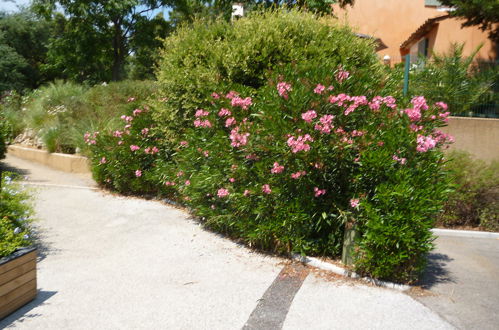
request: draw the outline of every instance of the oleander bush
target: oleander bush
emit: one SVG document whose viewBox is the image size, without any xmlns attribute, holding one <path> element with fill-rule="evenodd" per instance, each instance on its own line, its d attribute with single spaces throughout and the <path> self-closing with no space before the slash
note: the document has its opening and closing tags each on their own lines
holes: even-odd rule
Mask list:
<svg viewBox="0 0 499 330">
<path fill-rule="evenodd" d="M 455 190 L 450 194 L 449 199 L 445 204 L 444 211 L 439 217 L 438 221 L 438 225 L 445 227 L 473 227 L 490 231 L 499 231 L 499 161 L 493 161 L 489 163 L 482 160 L 473 159 L 470 154 L 462 151 L 453 151 L 446 156 L 451 160 L 446 165 L 447 170 L 451 173 L 452 181 L 455 186 Z"/>
<path fill-rule="evenodd" d="M 6 147 L 8 136 L 8 128 L 7 123 L 5 117 L 0 108 L 0 159 L 2 159 L 5 157 Z"/>
<path fill-rule="evenodd" d="M 4 172 L 0 179 L 1 183 L 0 196 L 0 258 L 9 255 L 19 248 L 28 246 L 32 244 L 32 232 L 31 225 L 32 209 L 30 205 L 30 198 L 29 193 L 22 188 L 14 179 L 15 175 L 12 173 Z"/>
<path fill-rule="evenodd" d="M 279 252 L 334 256 L 340 255 L 345 227 L 355 227 L 359 234 L 355 256 L 355 270 L 375 277 L 400 281 L 412 281 L 425 266 L 426 255 L 432 248 L 432 235 L 430 229 L 448 191 L 440 146 L 451 138 L 436 129 L 447 121 L 446 104 L 427 105 L 424 97 L 415 97 L 407 109 L 390 96 L 350 94 L 355 77 L 341 67 L 332 72 L 319 70 L 312 78 L 291 65 L 252 97 L 244 92 L 225 90 L 214 91 L 212 105 L 197 110 L 174 159 L 178 167 L 172 169 L 164 184 L 177 186 L 179 192 L 198 216 L 205 218 L 207 226 L 237 238 L 252 246 Z"/>
</svg>

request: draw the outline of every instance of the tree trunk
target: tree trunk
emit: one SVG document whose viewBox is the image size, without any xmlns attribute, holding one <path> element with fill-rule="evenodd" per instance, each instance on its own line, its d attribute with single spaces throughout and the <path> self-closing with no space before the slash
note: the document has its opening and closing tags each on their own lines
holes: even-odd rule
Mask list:
<svg viewBox="0 0 499 330">
<path fill-rule="evenodd" d="M 125 42 L 124 38 L 122 34 L 121 23 L 121 19 L 117 19 L 119 20 L 113 21 L 114 26 L 113 47 L 113 55 L 112 78 L 113 81 L 118 81 L 124 79 L 124 73 L 125 57 L 126 51 Z"/>
</svg>

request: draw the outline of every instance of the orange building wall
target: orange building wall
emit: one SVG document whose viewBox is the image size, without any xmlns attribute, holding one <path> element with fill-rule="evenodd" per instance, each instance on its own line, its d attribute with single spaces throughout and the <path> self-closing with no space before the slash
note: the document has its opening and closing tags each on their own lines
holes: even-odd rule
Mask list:
<svg viewBox="0 0 499 330">
<path fill-rule="evenodd" d="M 446 15 L 446 11 L 438 11 L 436 7 L 425 7 L 425 0 L 356 0 L 353 7 L 347 6 L 344 10 L 335 5 L 333 11 L 340 21 L 353 27 L 357 32 L 370 35 L 381 39 L 389 48 L 377 52 L 382 57 L 389 54 L 392 63 L 401 62 L 400 45 L 428 19 Z M 485 33 L 474 27 L 461 30 L 460 22 L 454 19 L 448 19 L 440 22 L 434 43 L 430 43 L 430 50 L 433 46 L 437 52 L 448 51 L 451 41 L 463 42 L 467 41 L 465 48 L 465 56 L 481 42 L 485 41 L 489 44 L 484 46 L 480 53 L 482 57 L 489 58 L 493 48 Z M 472 40 L 471 44 L 468 40 Z"/>
</svg>

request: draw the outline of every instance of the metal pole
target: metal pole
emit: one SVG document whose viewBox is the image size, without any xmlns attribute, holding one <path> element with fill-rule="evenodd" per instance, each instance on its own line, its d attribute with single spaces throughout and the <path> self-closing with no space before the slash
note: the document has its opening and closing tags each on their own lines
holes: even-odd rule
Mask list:
<svg viewBox="0 0 499 330">
<path fill-rule="evenodd" d="M 408 92 L 409 82 L 409 78 L 410 60 L 410 54 L 407 54 L 405 57 L 405 67 L 404 80 L 403 93 L 404 97 L 407 96 Z"/>
</svg>

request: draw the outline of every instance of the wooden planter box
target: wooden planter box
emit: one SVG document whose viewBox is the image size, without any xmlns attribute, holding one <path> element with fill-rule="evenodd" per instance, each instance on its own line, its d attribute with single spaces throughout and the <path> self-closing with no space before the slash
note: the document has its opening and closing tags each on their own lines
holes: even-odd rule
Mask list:
<svg viewBox="0 0 499 330">
<path fill-rule="evenodd" d="M 22 248 L 15 252 L 9 256 L 0 259 L 0 319 L 1 319 L 29 302 L 35 298 L 37 293 L 36 274 L 36 248 Z"/>
</svg>

